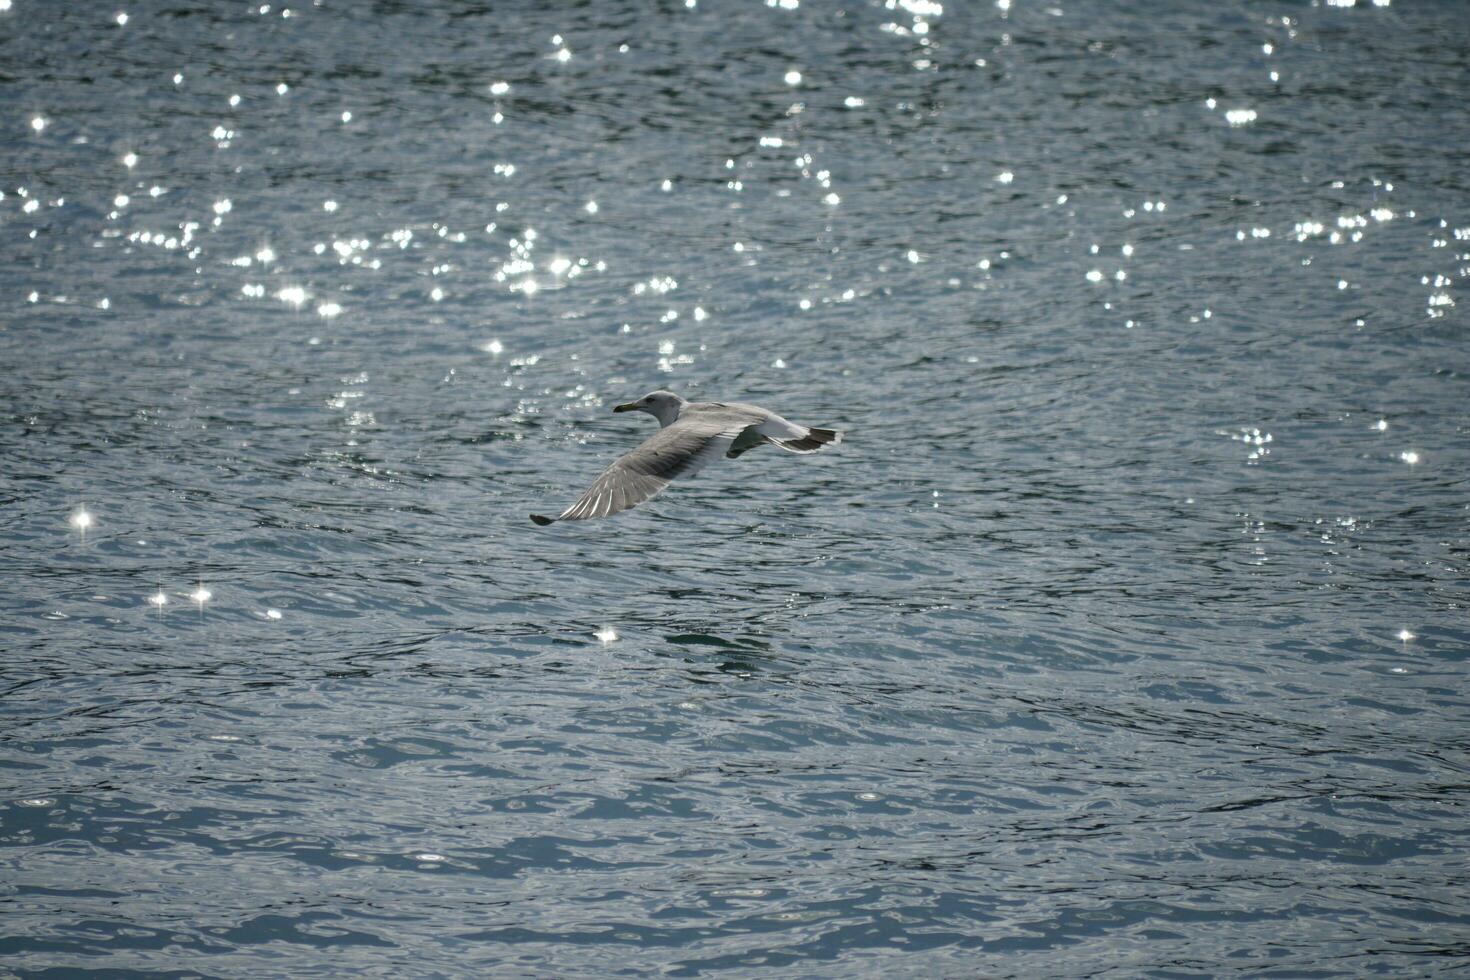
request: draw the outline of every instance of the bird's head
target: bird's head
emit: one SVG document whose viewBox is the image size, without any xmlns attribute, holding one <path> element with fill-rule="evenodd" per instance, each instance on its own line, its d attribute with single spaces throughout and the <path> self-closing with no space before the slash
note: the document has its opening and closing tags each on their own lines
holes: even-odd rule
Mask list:
<svg viewBox="0 0 1470 980">
<path fill-rule="evenodd" d="M 686 403 L 684 399 L 675 393 L 665 390 L 656 390 L 635 401 L 615 406 L 614 412 L 643 411 L 655 416 L 663 426 L 667 426 L 677 418 L 681 409 Z"/>
</svg>

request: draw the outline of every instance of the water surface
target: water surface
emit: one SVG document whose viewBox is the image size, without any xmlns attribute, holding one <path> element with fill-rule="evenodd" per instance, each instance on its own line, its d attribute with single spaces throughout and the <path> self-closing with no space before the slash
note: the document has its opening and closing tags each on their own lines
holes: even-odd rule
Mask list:
<svg viewBox="0 0 1470 980">
<path fill-rule="evenodd" d="M 1434 975 L 1465 969 L 1470 629 L 1470 348 L 1466 347 L 1470 38 L 1461 3 L 778 2 L 49 4 L 0 0 L 0 712 L 0 961 L 11 974 L 723 976 Z M 807 459 L 755 451 L 610 522 L 537 530 L 526 514 L 564 505 L 654 423 L 610 407 L 661 385 L 695 398 L 743 398 L 848 434 L 837 450 Z"/>
</svg>

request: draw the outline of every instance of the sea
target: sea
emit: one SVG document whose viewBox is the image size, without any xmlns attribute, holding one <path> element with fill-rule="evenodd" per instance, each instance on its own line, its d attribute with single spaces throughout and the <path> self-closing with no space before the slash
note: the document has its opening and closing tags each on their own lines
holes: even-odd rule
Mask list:
<svg viewBox="0 0 1470 980">
<path fill-rule="evenodd" d="M 1470 975 L 1470 15 L 1462 0 L 0 0 L 0 977 L 534 977 L 1418 977 Z M 612 408 L 661 388 L 695 401 L 749 401 L 844 440 L 807 457 L 766 447 L 717 464 L 615 518 L 538 528 L 658 426 Z"/>
</svg>

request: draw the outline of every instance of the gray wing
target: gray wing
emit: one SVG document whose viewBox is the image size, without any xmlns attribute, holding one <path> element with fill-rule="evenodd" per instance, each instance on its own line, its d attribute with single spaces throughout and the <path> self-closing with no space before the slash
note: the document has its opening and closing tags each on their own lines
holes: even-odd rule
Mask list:
<svg viewBox="0 0 1470 980">
<path fill-rule="evenodd" d="M 659 493 L 675 479 L 692 475 L 723 455 L 741 432 L 756 421 L 744 413 L 727 411 L 687 413 L 672 424 L 661 429 L 638 447 L 621 457 L 602 473 L 579 499 L 555 518 L 533 515 L 531 520 L 543 525 L 562 520 L 581 520 L 605 517 L 633 507 Z"/>
</svg>

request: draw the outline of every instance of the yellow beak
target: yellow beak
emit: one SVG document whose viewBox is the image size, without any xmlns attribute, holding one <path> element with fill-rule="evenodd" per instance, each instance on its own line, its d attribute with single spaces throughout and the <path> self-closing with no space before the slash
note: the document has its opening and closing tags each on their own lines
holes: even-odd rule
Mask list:
<svg viewBox="0 0 1470 980">
<path fill-rule="evenodd" d="M 614 413 L 618 413 L 637 410 L 639 406 L 635 403 L 628 403 L 624 404 L 618 405 L 613 409 Z"/>
</svg>

